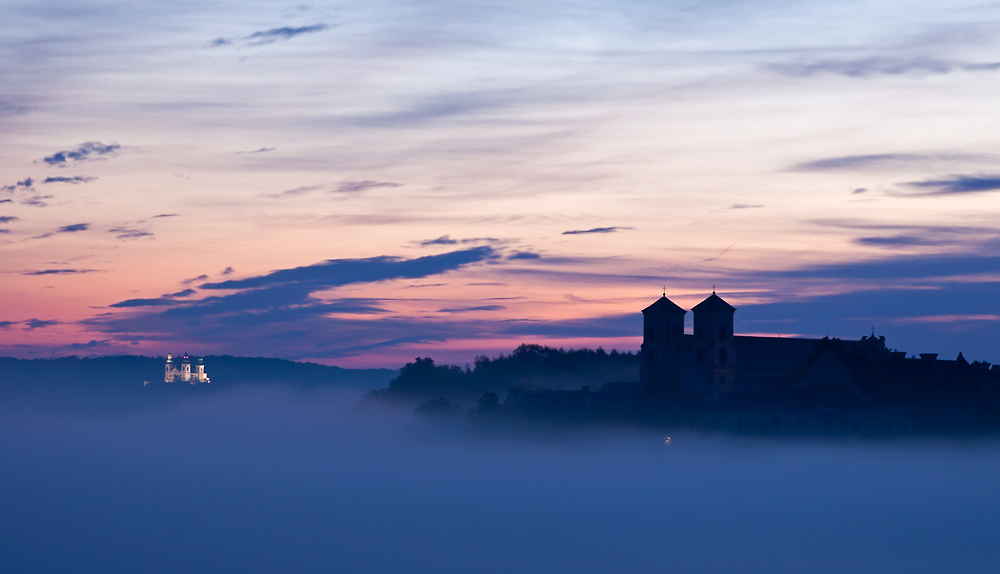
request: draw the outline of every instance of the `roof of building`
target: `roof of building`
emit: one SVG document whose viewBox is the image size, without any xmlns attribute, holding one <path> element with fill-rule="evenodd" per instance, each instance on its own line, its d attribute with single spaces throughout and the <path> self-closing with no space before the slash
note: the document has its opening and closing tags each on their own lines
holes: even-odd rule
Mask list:
<svg viewBox="0 0 1000 574">
<path fill-rule="evenodd" d="M 650 312 L 679 312 L 683 314 L 687 314 L 685 310 L 674 303 L 664 295 L 662 297 L 642 311 L 643 313 Z"/>
<path fill-rule="evenodd" d="M 736 309 L 720 297 L 714 292 L 710 296 L 693 308 L 694 311 L 711 310 L 728 310 L 735 311 Z"/>
</svg>

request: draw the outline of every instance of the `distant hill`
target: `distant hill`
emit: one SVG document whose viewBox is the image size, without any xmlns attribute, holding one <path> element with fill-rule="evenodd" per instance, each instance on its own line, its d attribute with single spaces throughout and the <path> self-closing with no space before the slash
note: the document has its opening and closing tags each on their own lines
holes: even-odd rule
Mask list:
<svg viewBox="0 0 1000 574">
<path fill-rule="evenodd" d="M 191 385 L 184 383 L 167 384 L 163 382 L 164 358 L 124 355 L 92 358 L 69 357 L 50 359 L 21 359 L 0 356 L 0 404 L 11 406 L 38 406 L 62 408 L 73 410 L 130 410 L 251 385 L 275 385 L 307 391 L 336 388 L 367 390 L 384 386 L 398 371 L 386 369 L 350 369 L 270 358 L 249 358 L 224 355 L 204 357 L 206 371 L 212 380 L 211 384 Z"/>
</svg>

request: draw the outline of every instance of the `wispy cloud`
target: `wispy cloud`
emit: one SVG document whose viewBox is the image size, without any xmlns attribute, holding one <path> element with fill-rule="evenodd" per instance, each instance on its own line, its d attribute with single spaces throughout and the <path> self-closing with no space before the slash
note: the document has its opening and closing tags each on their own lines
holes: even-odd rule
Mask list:
<svg viewBox="0 0 1000 574">
<path fill-rule="evenodd" d="M 28 330 L 33 330 L 41 328 L 44 328 L 60 324 L 59 320 L 43 320 L 35 318 L 27 320 L 23 322 L 26 326 Z"/>
<path fill-rule="evenodd" d="M 205 280 L 209 278 L 207 274 L 203 274 L 196 277 L 185 279 L 180 281 L 181 284 L 191 284 L 196 282 Z"/>
<path fill-rule="evenodd" d="M 946 245 L 956 243 L 956 240 L 952 240 L 941 238 L 924 237 L 908 235 L 895 235 L 883 237 L 879 236 L 867 237 L 862 237 L 855 240 L 858 243 L 863 245 L 883 247 L 904 247 L 935 246 Z"/>
<path fill-rule="evenodd" d="M 234 271 L 233 267 L 229 266 L 227 266 L 220 274 L 224 276 L 230 275 L 235 272 Z"/>
<path fill-rule="evenodd" d="M 947 195 L 989 192 L 1000 190 L 1000 175 L 956 175 L 947 178 L 912 182 L 908 182 L 902 185 L 927 191 L 908 195 Z"/>
<path fill-rule="evenodd" d="M 276 150 L 276 147 L 263 147 L 256 150 L 248 151 L 238 151 L 234 152 L 234 155 L 250 154 L 254 154 L 270 152 Z"/>
<path fill-rule="evenodd" d="M 57 275 L 62 275 L 85 274 L 96 272 L 96 270 L 90 269 L 44 269 L 46 270 L 26 271 L 21 274 L 25 275 L 32 276 Z"/>
<path fill-rule="evenodd" d="M 925 58 L 872 57 L 852 60 L 823 60 L 811 62 L 782 63 L 769 65 L 768 69 L 788 76 L 805 77 L 821 74 L 830 74 L 851 77 L 868 77 L 886 75 L 913 75 L 946 74 L 954 72 L 990 72 L 1000 70 L 1000 62 L 976 63 Z"/>
<path fill-rule="evenodd" d="M 51 195 L 35 195 L 24 199 L 20 201 L 22 205 L 37 207 L 46 207 L 49 205 L 45 200 L 51 199 L 55 196 Z"/>
<path fill-rule="evenodd" d="M 42 184 L 59 183 L 68 183 L 72 184 L 89 183 L 99 178 L 89 176 L 81 176 L 67 177 L 57 176 L 55 177 L 47 177 L 43 180 Z"/>
<path fill-rule="evenodd" d="M 42 161 L 51 166 L 58 166 L 62 167 L 74 163 L 89 161 L 115 156 L 122 147 L 118 144 L 114 143 L 110 144 L 105 144 L 101 142 L 85 142 L 74 149 L 60 151 L 48 156 L 42 158 Z"/>
<path fill-rule="evenodd" d="M 732 204 L 725 209 L 729 210 L 750 209 L 762 208 L 765 206 L 761 204 L 734 203 L 736 204 Z"/>
<path fill-rule="evenodd" d="M 30 177 L 29 177 L 21 181 L 16 182 L 15 184 L 0 186 L 0 191 L 11 193 L 16 191 L 20 188 L 28 189 L 32 189 L 34 184 L 34 180 Z"/>
<path fill-rule="evenodd" d="M 441 309 L 437 311 L 440 313 L 450 313 L 448 314 L 464 313 L 482 311 L 493 311 L 506 309 L 506 306 L 496 305 L 483 305 L 481 306 L 475 306 Z"/>
<path fill-rule="evenodd" d="M 391 182 L 382 182 L 370 180 L 363 181 L 352 181 L 303 186 L 287 190 L 277 194 L 268 195 L 268 197 L 276 198 L 300 195 L 316 191 L 325 191 L 329 193 L 342 193 L 346 194 L 359 193 L 373 189 L 382 188 L 391 188 L 400 187 L 402 184 Z"/>
<path fill-rule="evenodd" d="M 4 224 L 14 222 L 19 220 L 19 218 L 15 216 L 0 216 L 0 224 Z"/>
<path fill-rule="evenodd" d="M 189 297 L 197 292 L 193 289 L 186 289 L 181 291 L 169 294 L 165 294 L 158 298 L 139 298 L 126 300 L 110 305 L 111 308 L 124 308 L 147 307 L 173 305 L 184 303 L 176 300 Z"/>
<path fill-rule="evenodd" d="M 118 226 L 108 230 L 109 233 L 115 234 L 117 239 L 122 240 L 131 240 L 143 238 L 151 238 L 155 235 L 147 229 L 131 228 L 122 226 Z"/>
<path fill-rule="evenodd" d="M 984 162 L 995 161 L 996 157 L 983 154 L 925 154 L 903 153 L 857 155 L 826 158 L 805 162 L 792 166 L 791 171 L 841 171 L 862 170 L 876 168 L 909 166 L 913 164 L 934 165 L 945 163 L 968 162 Z"/>
<path fill-rule="evenodd" d="M 150 219 L 161 218 L 177 217 L 180 215 L 176 213 L 169 213 L 167 214 L 160 214 L 152 216 Z"/>
<path fill-rule="evenodd" d="M 521 252 L 516 252 L 507 257 L 510 260 L 529 260 L 540 259 L 541 255 L 533 252 L 519 251 Z"/>
<path fill-rule="evenodd" d="M 402 184 L 391 182 L 382 182 L 370 180 L 366 180 L 362 181 L 351 181 L 343 182 L 337 187 L 336 191 L 342 193 L 355 193 L 378 188 L 391 188 L 400 187 Z"/>
<path fill-rule="evenodd" d="M 71 233 L 86 231 L 90 228 L 90 223 L 81 223 L 79 224 L 74 224 L 60 227 L 56 230 L 31 238 L 34 239 L 44 239 L 58 234 Z"/>
<path fill-rule="evenodd" d="M 209 47 L 213 48 L 226 46 L 235 44 L 239 42 L 251 46 L 259 46 L 272 43 L 279 41 L 289 40 L 298 36 L 323 31 L 329 29 L 329 25 L 322 23 L 297 27 L 282 27 L 256 31 L 246 36 L 239 38 L 234 38 L 218 37 L 209 42 Z"/>
<path fill-rule="evenodd" d="M 601 227 L 584 230 L 571 230 L 562 232 L 562 235 L 594 234 L 608 233 L 612 233 L 620 231 L 634 229 L 631 227 L 627 227 L 617 226 L 615 227 Z"/>
</svg>

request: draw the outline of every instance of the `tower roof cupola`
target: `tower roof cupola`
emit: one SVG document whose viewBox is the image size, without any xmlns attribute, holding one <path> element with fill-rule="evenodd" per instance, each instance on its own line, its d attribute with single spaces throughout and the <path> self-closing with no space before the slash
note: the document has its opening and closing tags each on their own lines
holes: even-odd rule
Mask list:
<svg viewBox="0 0 1000 574">
<path fill-rule="evenodd" d="M 694 311 L 705 311 L 728 310 L 735 311 L 736 309 L 720 297 L 714 292 L 710 296 L 693 308 Z"/>
<path fill-rule="evenodd" d="M 673 302 L 664 295 L 648 307 L 642 310 L 644 314 L 648 312 L 658 313 L 662 313 L 666 312 L 671 313 L 685 313 L 687 312 Z"/>
</svg>

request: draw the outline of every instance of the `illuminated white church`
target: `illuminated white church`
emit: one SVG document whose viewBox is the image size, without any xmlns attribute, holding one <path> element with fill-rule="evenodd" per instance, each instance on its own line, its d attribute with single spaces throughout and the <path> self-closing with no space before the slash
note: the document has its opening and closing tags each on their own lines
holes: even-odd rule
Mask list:
<svg viewBox="0 0 1000 574">
<path fill-rule="evenodd" d="M 165 366 L 165 383 L 172 383 L 178 380 L 192 384 L 203 383 L 210 383 L 210 380 L 205 370 L 202 358 L 196 359 L 195 369 L 192 373 L 192 366 L 190 357 L 185 353 L 181 359 L 179 370 L 171 354 L 168 353 Z"/>
</svg>

